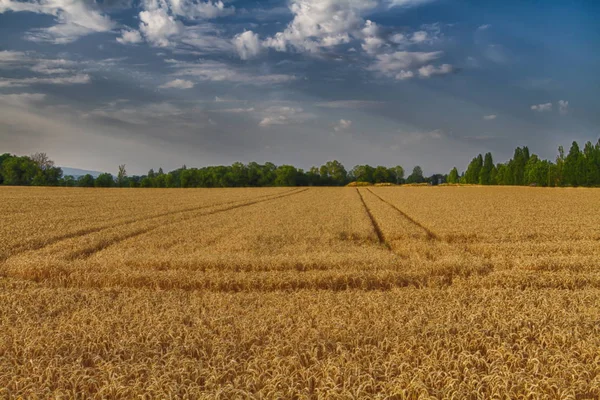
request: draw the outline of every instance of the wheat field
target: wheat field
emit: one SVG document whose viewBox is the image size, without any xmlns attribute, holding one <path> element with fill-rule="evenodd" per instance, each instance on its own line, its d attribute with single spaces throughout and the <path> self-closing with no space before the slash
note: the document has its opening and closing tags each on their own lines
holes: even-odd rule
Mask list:
<svg viewBox="0 0 600 400">
<path fill-rule="evenodd" d="M 197 399 L 440 399 L 600 399 L 600 191 L 591 188 L 467 187 L 252 188 L 242 189 L 116 189 L 0 188 L 0 398 Z"/>
</svg>

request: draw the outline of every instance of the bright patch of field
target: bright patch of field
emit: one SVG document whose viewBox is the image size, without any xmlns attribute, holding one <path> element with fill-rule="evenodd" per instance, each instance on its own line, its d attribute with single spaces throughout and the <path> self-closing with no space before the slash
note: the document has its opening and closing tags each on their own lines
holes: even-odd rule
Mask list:
<svg viewBox="0 0 600 400">
<path fill-rule="evenodd" d="M 115 190 L 0 188 L 0 397 L 169 398 L 599 398 L 600 387 L 600 191 L 592 189 L 555 189 L 490 187 L 383 187 L 379 188 L 279 188 L 261 189 Z"/>
</svg>

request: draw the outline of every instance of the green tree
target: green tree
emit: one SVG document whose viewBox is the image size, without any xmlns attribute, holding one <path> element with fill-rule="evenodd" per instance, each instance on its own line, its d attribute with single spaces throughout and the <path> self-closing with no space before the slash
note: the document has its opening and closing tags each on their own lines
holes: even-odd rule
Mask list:
<svg viewBox="0 0 600 400">
<path fill-rule="evenodd" d="M 82 187 L 94 187 L 95 185 L 95 181 L 94 177 L 90 174 L 85 174 L 87 175 L 81 176 L 79 177 L 77 181 L 77 186 Z"/>
<path fill-rule="evenodd" d="M 387 168 L 382 166 L 377 166 L 374 171 L 373 173 L 373 177 L 374 183 L 387 183 L 391 180 L 394 181 L 391 178 Z"/>
<path fill-rule="evenodd" d="M 60 186 L 69 187 L 73 187 L 77 186 L 77 182 L 74 177 L 75 176 L 70 175 L 66 175 L 65 177 L 64 175 L 60 181 Z"/>
<path fill-rule="evenodd" d="M 98 176 L 95 181 L 95 187 L 107 188 L 112 187 L 115 185 L 114 179 L 112 175 L 109 173 L 103 173 Z"/>
<path fill-rule="evenodd" d="M 127 165 L 123 164 L 118 166 L 117 182 L 117 186 L 120 187 L 126 187 L 127 185 L 127 175 L 126 166 Z"/>
<path fill-rule="evenodd" d="M 542 160 L 536 155 L 534 154 L 530 156 L 525 168 L 524 184 L 529 185 L 547 186 L 549 181 L 550 163 L 546 160 Z"/>
<path fill-rule="evenodd" d="M 357 165 L 351 170 L 350 175 L 351 179 L 358 182 L 365 182 L 374 183 L 375 181 L 374 175 L 375 169 L 368 165 Z"/>
<path fill-rule="evenodd" d="M 145 188 L 149 188 L 153 187 L 153 180 L 147 176 L 145 177 L 143 177 L 140 182 L 140 187 Z M 183 186 L 186 187 L 194 187 L 192 186 Z"/>
<path fill-rule="evenodd" d="M 328 162 L 320 168 L 320 173 L 321 179 L 326 181 L 326 184 L 338 186 L 342 186 L 346 184 L 347 176 L 347 172 L 343 165 L 337 160 L 328 161 Z"/>
<path fill-rule="evenodd" d="M 459 183 L 459 175 L 458 171 L 456 167 L 453 167 L 453 168 L 448 175 L 447 183 L 454 184 Z"/>
<path fill-rule="evenodd" d="M 275 183 L 274 181 L 275 186 L 296 186 L 298 177 L 298 170 L 294 167 L 290 165 L 282 165 L 277 168 L 275 172 L 276 176 Z"/>
<path fill-rule="evenodd" d="M 583 183 L 583 181 L 585 174 L 585 166 L 582 153 L 577 142 L 573 141 L 572 145 L 566 158 L 565 157 L 564 170 L 564 181 L 565 185 L 578 186 Z"/>
<path fill-rule="evenodd" d="M 403 182 L 405 173 L 404 168 L 399 165 L 392 168 L 391 169 L 393 173 L 393 175 L 392 175 L 394 179 L 396 184 L 400 184 Z"/>
<path fill-rule="evenodd" d="M 477 157 L 473 158 L 466 171 L 464 177 L 465 183 L 470 184 L 475 184 L 479 183 L 479 178 L 480 172 L 483 166 L 483 158 L 480 153 Z"/>
<path fill-rule="evenodd" d="M 482 185 L 489 185 L 494 184 L 492 177 L 495 166 L 493 162 L 492 154 L 489 152 L 485 154 L 485 155 L 482 167 L 479 172 L 478 179 L 478 183 Z"/>
<path fill-rule="evenodd" d="M 2 169 L 3 183 L 6 185 L 30 185 L 40 170 L 36 164 L 28 157 L 11 157 L 4 160 L 2 164 Z"/>
<path fill-rule="evenodd" d="M 421 183 L 425 182 L 425 179 L 423 175 L 423 171 L 421 167 L 416 165 L 413 169 L 412 173 L 408 176 L 407 181 L 407 183 Z"/>
<path fill-rule="evenodd" d="M 583 185 L 588 186 L 594 186 L 600 184 L 600 160 L 598 160 L 598 155 L 594 146 L 590 140 L 585 144 L 583 152 L 584 160 L 582 161 L 584 165 L 584 172 Z"/>
</svg>

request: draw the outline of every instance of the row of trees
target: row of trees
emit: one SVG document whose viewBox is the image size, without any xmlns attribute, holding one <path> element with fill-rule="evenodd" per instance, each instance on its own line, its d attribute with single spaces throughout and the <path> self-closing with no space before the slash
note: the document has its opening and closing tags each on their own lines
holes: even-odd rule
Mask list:
<svg viewBox="0 0 600 400">
<path fill-rule="evenodd" d="M 535 154 L 530 154 L 528 147 L 520 147 L 516 148 L 512 159 L 505 163 L 494 164 L 492 154 L 479 155 L 473 159 L 464 173 L 460 176 L 457 169 L 453 168 L 448 175 L 447 179 L 448 183 L 459 183 L 489 185 L 517 185 L 556 186 L 600 186 L 600 138 L 595 145 L 588 141 L 582 151 L 577 142 L 573 142 L 566 157 L 562 145 L 558 150 L 558 155 L 555 162 L 542 159 Z"/>
<path fill-rule="evenodd" d="M 426 178 L 420 166 L 416 166 L 406 179 L 404 169 L 400 166 L 391 167 L 358 165 L 348 172 L 338 160 L 330 161 L 320 167 L 313 167 L 306 171 L 290 165 L 277 166 L 272 163 L 259 164 L 254 161 L 248 164 L 236 163 L 229 166 L 213 166 L 201 168 L 191 168 L 183 167 L 167 173 L 160 168 L 157 172 L 151 169 L 145 176 L 128 176 L 125 165 L 120 165 L 117 176 L 105 173 L 95 178 L 91 175 L 76 177 L 63 175 L 62 170 L 54 165 L 45 153 L 37 153 L 31 156 L 0 155 L 0 184 L 15 185 L 102 187 L 145 187 L 166 188 L 231 187 L 298 186 L 343 186 L 350 182 L 389 183 L 395 184 L 410 183 L 457 183 L 491 185 L 586 186 L 600 186 L 600 139 L 596 145 L 587 142 L 582 151 L 576 141 L 566 155 L 561 145 L 555 162 L 541 159 L 526 147 L 518 147 L 509 162 L 494 164 L 492 153 L 479 155 L 473 159 L 464 173 L 460 174 L 457 168 L 453 168 L 448 175 L 436 174 Z"/>
</svg>

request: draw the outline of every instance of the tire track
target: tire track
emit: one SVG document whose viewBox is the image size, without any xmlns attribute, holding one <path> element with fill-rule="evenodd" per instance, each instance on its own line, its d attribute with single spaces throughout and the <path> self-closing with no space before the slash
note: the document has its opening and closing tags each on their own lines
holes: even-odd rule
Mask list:
<svg viewBox="0 0 600 400">
<path fill-rule="evenodd" d="M 375 218 L 368 207 L 359 189 L 355 188 L 358 194 L 366 212 L 373 226 L 375 232 L 377 236 L 380 243 L 385 246 L 388 250 L 392 250 L 390 244 L 386 240 L 382 230 L 381 229 Z"/>
<path fill-rule="evenodd" d="M 417 221 L 401 210 L 393 204 L 386 200 L 381 197 L 375 193 L 369 188 L 365 189 L 376 197 L 381 201 L 385 203 L 396 211 L 406 219 L 421 229 L 425 232 L 429 240 L 441 241 L 440 237 L 432 231 Z M 361 198 L 362 200 L 362 195 Z"/>
<path fill-rule="evenodd" d="M 43 239 L 37 240 L 11 250 L 9 254 L 4 254 L 0 255 L 0 265 L 10 258 L 26 252 L 40 250 L 57 243 L 71 239 L 88 235 L 110 229 L 116 228 L 127 225 L 164 217 L 174 215 L 203 210 L 204 209 L 218 207 L 240 202 L 241 200 L 237 201 L 231 201 L 198 207 L 190 207 L 185 209 L 170 211 L 145 217 L 126 220 L 120 223 L 109 225 L 105 225 L 93 228 L 87 228 L 64 234 L 48 239 Z M 283 193 L 282 195 L 289 194 L 295 192 L 299 193 L 297 187 Z M 266 197 L 274 196 L 274 194 L 269 194 L 255 197 L 258 199 Z"/>
<path fill-rule="evenodd" d="M 70 260 L 82 259 L 84 260 L 109 247 L 120 243 L 128 239 L 142 235 L 153 231 L 161 227 L 167 226 L 188 221 L 192 219 L 200 218 L 206 216 L 213 215 L 265 202 L 299 194 L 309 190 L 309 188 L 304 188 L 306 189 L 288 191 L 283 194 L 265 199 L 251 201 L 221 209 L 212 211 L 198 215 L 194 215 L 180 220 L 156 225 L 145 229 L 138 230 L 106 240 L 102 240 L 94 245 L 85 248 L 72 253 L 67 258 Z"/>
</svg>

